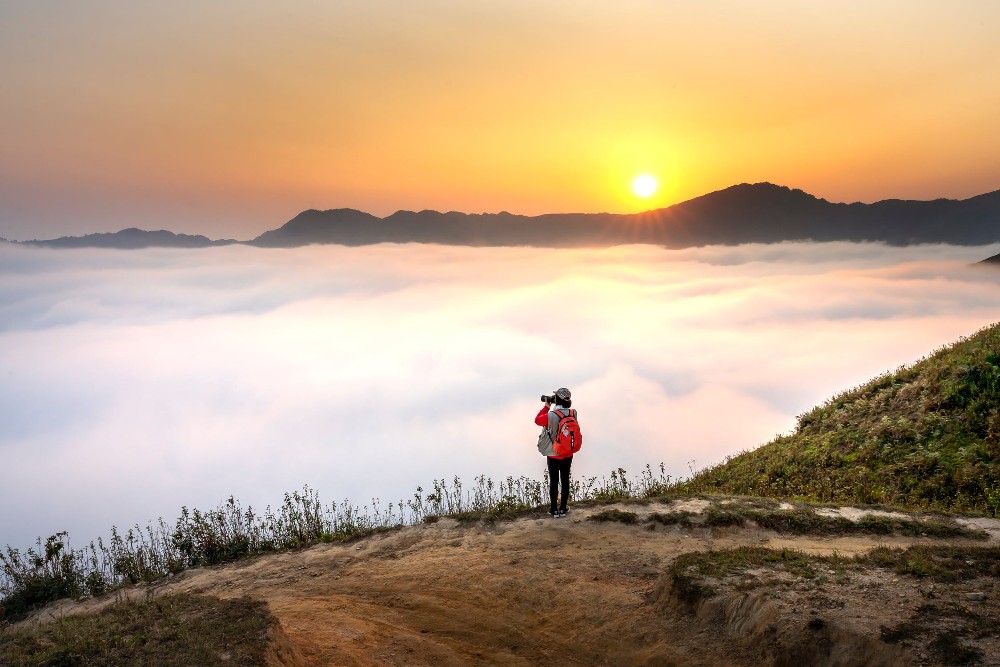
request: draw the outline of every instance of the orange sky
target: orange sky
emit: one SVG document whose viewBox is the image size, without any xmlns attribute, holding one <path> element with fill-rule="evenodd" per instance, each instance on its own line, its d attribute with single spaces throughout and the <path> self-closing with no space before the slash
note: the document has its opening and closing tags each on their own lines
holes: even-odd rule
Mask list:
<svg viewBox="0 0 1000 667">
<path fill-rule="evenodd" d="M 19 240 L 137 226 L 244 239 L 276 227 L 304 208 L 356 207 L 382 216 L 398 209 L 542 212 L 629 212 L 665 206 L 740 182 L 775 181 L 836 201 L 969 196 L 1000 188 L 1000 4 L 985 2 L 668 2 L 663 0 L 343 1 L 321 0 L 141 3 L 95 0 L 85 3 L 5 2 L 0 7 L 0 236 Z M 638 199 L 628 188 L 633 176 L 645 171 L 658 177 L 662 189 L 651 199 Z"/>
</svg>

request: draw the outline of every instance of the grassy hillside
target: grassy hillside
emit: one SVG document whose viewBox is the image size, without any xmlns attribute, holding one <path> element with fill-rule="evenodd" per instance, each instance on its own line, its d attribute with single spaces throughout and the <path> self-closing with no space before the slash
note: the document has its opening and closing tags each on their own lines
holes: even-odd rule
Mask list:
<svg viewBox="0 0 1000 667">
<path fill-rule="evenodd" d="M 834 397 L 800 417 L 795 432 L 701 472 L 681 486 L 680 492 L 710 492 L 777 497 L 801 497 L 817 501 L 896 505 L 905 507 L 978 512 L 1000 516 L 1000 325 L 994 325 L 937 352 L 915 364 L 878 377 L 864 385 Z"/>
</svg>

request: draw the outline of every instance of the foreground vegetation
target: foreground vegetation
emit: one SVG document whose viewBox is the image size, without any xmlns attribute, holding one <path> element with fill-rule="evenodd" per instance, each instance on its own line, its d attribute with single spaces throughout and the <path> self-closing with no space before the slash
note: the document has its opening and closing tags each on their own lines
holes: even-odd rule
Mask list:
<svg viewBox="0 0 1000 667">
<path fill-rule="evenodd" d="M 8 631 L 0 644 L 0 665 L 87 665 L 128 666 L 139 665 L 176 666 L 230 664 L 251 667 L 264 666 L 270 631 L 276 622 L 263 601 L 246 598 L 227 600 L 201 595 L 178 594 L 161 596 L 145 602 L 120 601 L 97 615 L 68 617 L 39 626 Z"/>
<path fill-rule="evenodd" d="M 1000 578 L 1000 547 L 961 545 L 920 545 L 901 549 L 881 546 L 854 557 L 846 557 L 838 554 L 822 555 L 807 553 L 793 549 L 744 546 L 728 549 L 685 553 L 674 560 L 669 569 L 671 580 L 681 598 L 693 601 L 716 594 L 717 587 L 729 579 L 742 591 L 761 586 L 774 587 L 777 581 L 772 575 L 779 573 L 791 575 L 791 581 L 811 580 L 819 585 L 842 577 L 850 573 L 879 568 L 940 583 L 955 583 L 983 577 Z M 760 575 L 766 571 L 770 577 Z"/>
<path fill-rule="evenodd" d="M 410 499 L 382 506 L 378 498 L 362 508 L 348 502 L 323 504 L 317 491 L 308 488 L 286 495 L 281 506 L 258 513 L 231 497 L 219 507 L 208 511 L 182 509 L 172 526 L 163 520 L 122 532 L 113 527 L 108 540 L 99 539 L 82 549 L 73 549 L 63 531 L 23 551 L 7 546 L 0 556 L 0 621 L 20 618 L 30 611 L 60 598 L 100 595 L 124 585 L 153 581 L 195 566 L 219 564 L 266 553 L 304 548 L 314 544 L 354 539 L 368 534 L 447 516 L 466 521 L 507 519 L 539 510 L 548 500 L 548 481 L 509 477 L 498 484 L 480 475 L 471 489 L 464 489 L 460 479 L 434 481 L 429 493 L 419 487 Z M 612 472 L 609 477 L 573 480 L 572 496 L 577 502 L 614 500 L 664 495 L 672 486 L 662 464 L 658 475 L 649 466 L 636 478 L 630 478 L 622 468 Z"/>
<path fill-rule="evenodd" d="M 618 522 L 633 525 L 643 522 L 651 531 L 658 525 L 677 525 L 684 528 L 701 527 L 745 527 L 752 525 L 784 534 L 839 535 L 857 534 L 878 535 L 892 534 L 947 539 L 988 540 L 988 533 L 963 526 L 950 517 L 941 516 L 923 517 L 889 515 L 885 513 L 870 513 L 855 521 L 842 516 L 829 516 L 816 512 L 817 508 L 804 503 L 784 504 L 768 499 L 747 498 L 737 499 L 727 498 L 712 502 L 703 513 L 696 514 L 688 511 L 651 512 L 643 518 L 634 512 L 612 508 L 592 514 L 588 520 L 600 522 Z"/>
<path fill-rule="evenodd" d="M 622 468 L 601 479 L 574 480 L 573 498 L 578 502 L 663 497 L 668 495 L 709 493 L 982 513 L 1000 517 L 1000 328 L 997 324 L 917 362 L 834 397 L 800 417 L 796 431 L 697 474 L 688 480 L 673 484 L 661 465 L 658 475 L 649 466 L 634 480 Z M 419 487 L 412 497 L 383 505 L 377 498 L 362 508 L 348 502 L 323 504 L 313 488 L 286 495 L 281 506 L 258 513 L 231 497 L 219 507 L 205 511 L 183 509 L 172 525 L 162 520 L 123 531 L 113 527 L 107 540 L 99 538 L 82 549 L 72 549 L 66 533 L 59 532 L 23 551 L 8 546 L 0 554 L 0 622 L 19 618 L 36 608 L 60 598 L 102 594 L 124 585 L 153 581 L 191 567 L 221 563 L 271 552 L 302 548 L 318 543 L 344 540 L 447 516 L 462 520 L 498 520 L 538 511 L 547 501 L 547 479 L 508 478 L 498 484 L 480 475 L 470 490 L 459 479 L 434 481 L 428 493 Z M 713 506 L 701 521 L 709 526 L 740 525 L 747 521 L 783 532 L 842 532 L 897 533 L 954 537 L 974 537 L 947 520 L 918 522 L 874 516 L 857 523 L 820 517 L 808 510 L 779 511 L 763 502 L 740 506 Z M 652 514 L 650 523 L 692 525 L 691 516 L 683 513 Z M 603 520 L 638 522 L 636 514 L 619 511 Z"/>
<path fill-rule="evenodd" d="M 835 396 L 799 418 L 795 432 L 704 471 L 680 485 L 679 491 L 690 493 L 709 492 L 856 504 L 881 504 L 901 507 L 973 512 L 1000 517 L 1000 325 L 994 325 L 935 353 L 916 364 L 880 376 L 862 386 Z"/>
</svg>

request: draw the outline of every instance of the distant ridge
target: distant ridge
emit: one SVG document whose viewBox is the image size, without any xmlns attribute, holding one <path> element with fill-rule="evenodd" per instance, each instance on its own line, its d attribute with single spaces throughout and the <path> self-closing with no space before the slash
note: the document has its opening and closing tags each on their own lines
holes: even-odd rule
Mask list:
<svg viewBox="0 0 1000 667">
<path fill-rule="evenodd" d="M 113 233 L 96 233 L 78 237 L 67 236 L 45 241 L 36 240 L 23 242 L 27 244 L 56 248 L 104 248 L 135 249 L 155 247 L 197 248 L 233 244 L 238 242 L 234 240 L 212 240 L 202 235 L 176 234 L 167 230 L 147 231 L 136 228 L 129 228 Z"/>
<path fill-rule="evenodd" d="M 383 219 L 350 209 L 303 212 L 284 226 L 249 241 L 251 245 L 266 247 L 291 247 L 308 243 L 333 243 L 359 245 L 383 242 L 416 242 L 479 246 L 523 245 L 549 247 L 605 246 L 632 243 L 648 243 L 677 248 L 713 244 L 768 243 L 799 240 L 828 241 L 873 241 L 896 245 L 935 243 L 977 245 L 1000 241 L 1000 191 L 964 200 L 905 201 L 892 199 L 871 204 L 834 204 L 796 189 L 765 183 L 737 185 L 666 208 L 637 214 L 552 214 L 529 217 L 506 213 L 480 214 L 399 211 Z"/>
<path fill-rule="evenodd" d="M 924 243 L 979 245 L 1000 241 L 1000 190 L 963 200 L 936 199 L 932 201 L 886 200 L 874 203 L 832 203 L 799 190 L 768 183 L 743 183 L 665 208 L 636 214 L 576 213 L 527 216 L 508 213 L 476 214 L 431 211 L 398 211 L 384 218 L 349 208 L 304 211 L 282 226 L 243 243 L 260 247 L 289 247 L 330 243 L 354 246 L 381 243 L 431 243 L 472 246 L 601 247 L 642 242 L 675 248 L 714 244 L 771 243 L 786 241 L 873 241 L 897 246 Z M 113 234 L 95 234 L 26 243 L 51 247 L 199 247 L 237 243 L 232 240 L 212 241 L 205 237 L 129 229 Z"/>
</svg>

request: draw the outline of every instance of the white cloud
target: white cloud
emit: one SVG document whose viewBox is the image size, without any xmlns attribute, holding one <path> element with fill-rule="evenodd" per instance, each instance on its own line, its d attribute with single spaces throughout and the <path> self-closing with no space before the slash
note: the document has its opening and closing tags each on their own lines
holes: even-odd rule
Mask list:
<svg viewBox="0 0 1000 667">
<path fill-rule="evenodd" d="M 0 542 L 17 546 L 66 528 L 78 543 L 119 527 L 161 516 L 172 521 L 181 505 L 211 507 L 231 494 L 256 507 L 279 502 L 283 493 L 310 483 L 327 500 L 400 500 L 435 477 L 540 475 L 544 462 L 535 450 L 537 396 L 562 384 L 573 389 L 586 440 L 573 472 L 586 477 L 663 462 L 674 477 L 687 474 L 688 460 L 705 466 L 793 427 L 795 416 L 824 398 L 990 324 L 1000 310 L 1000 273 L 967 266 L 999 248 L 907 247 L 839 243 L 666 249 L 639 245 L 601 250 L 491 249 L 388 245 L 360 248 L 329 246 L 282 250 L 229 247 L 202 250 L 54 251 L 0 244 L 0 450 L 4 462 L 3 507 Z"/>
</svg>

